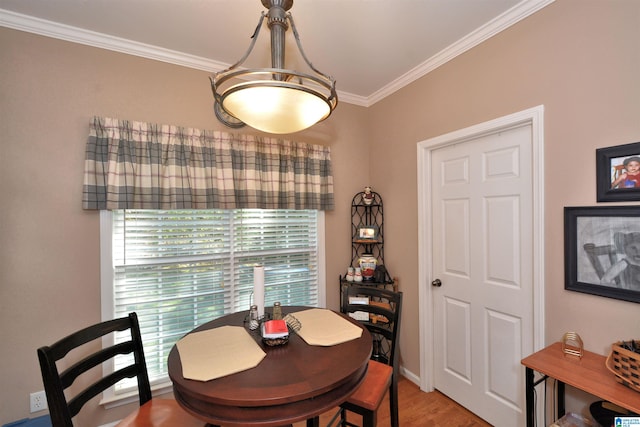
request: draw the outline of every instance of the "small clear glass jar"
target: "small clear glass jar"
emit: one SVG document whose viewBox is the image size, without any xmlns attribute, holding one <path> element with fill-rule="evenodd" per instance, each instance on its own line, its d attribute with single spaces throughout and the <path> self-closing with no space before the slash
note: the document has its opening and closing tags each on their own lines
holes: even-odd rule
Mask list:
<svg viewBox="0 0 640 427">
<path fill-rule="evenodd" d="M 282 319 L 282 312 L 281 303 L 279 302 L 274 302 L 273 308 L 272 317 L 274 320 L 278 320 Z"/>
<path fill-rule="evenodd" d="M 259 318 L 258 309 L 257 305 L 251 305 L 249 313 L 249 328 L 250 330 L 254 330 L 258 329 L 259 325 Z"/>
</svg>

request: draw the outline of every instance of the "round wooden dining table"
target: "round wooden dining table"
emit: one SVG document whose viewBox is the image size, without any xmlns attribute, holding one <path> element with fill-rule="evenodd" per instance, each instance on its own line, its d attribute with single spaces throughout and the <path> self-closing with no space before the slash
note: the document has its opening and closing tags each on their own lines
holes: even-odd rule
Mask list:
<svg viewBox="0 0 640 427">
<path fill-rule="evenodd" d="M 337 313 L 363 329 L 362 337 L 334 346 L 310 346 L 294 332 L 290 332 L 289 341 L 284 345 L 271 347 L 264 344 L 258 331 L 249 331 L 246 319 L 248 311 L 228 315 L 209 322 L 195 329 L 191 333 L 228 325 L 246 327 L 250 334 L 265 352 L 267 356 L 254 368 L 208 381 L 191 380 L 183 377 L 180 355 L 175 345 L 168 356 L 168 373 L 173 385 L 174 395 L 177 401 L 186 411 L 212 425 L 240 427 L 246 426 L 279 427 L 306 420 L 308 426 L 318 422 L 318 415 L 338 406 L 364 381 L 372 348 L 372 339 L 368 331 L 348 316 Z M 310 307 L 282 307 L 283 314 L 294 313 Z"/>
</svg>

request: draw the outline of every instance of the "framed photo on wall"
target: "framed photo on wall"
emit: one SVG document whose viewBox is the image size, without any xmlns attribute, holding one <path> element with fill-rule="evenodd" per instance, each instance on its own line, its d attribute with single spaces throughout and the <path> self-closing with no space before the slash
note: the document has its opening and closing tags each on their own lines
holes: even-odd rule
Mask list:
<svg viewBox="0 0 640 427">
<path fill-rule="evenodd" d="M 597 202 L 620 201 L 636 201 L 640 200 L 640 142 L 597 149 L 596 154 L 597 198 Z"/>
<path fill-rule="evenodd" d="M 634 302 L 640 302 L 640 208 L 629 206 L 617 206 L 613 207 L 564 207 L 565 289 L 585 293 Z"/>
</svg>

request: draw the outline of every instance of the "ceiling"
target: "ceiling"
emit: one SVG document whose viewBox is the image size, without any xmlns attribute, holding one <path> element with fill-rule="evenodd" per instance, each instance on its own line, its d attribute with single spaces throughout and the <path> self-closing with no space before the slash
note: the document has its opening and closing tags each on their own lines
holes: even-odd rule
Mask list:
<svg viewBox="0 0 640 427">
<path fill-rule="evenodd" d="M 336 79 L 340 101 L 369 106 L 451 59 L 542 8 L 555 0 L 295 0 L 291 10 L 305 54 L 316 68 Z M 248 48 L 251 36 L 262 12 L 266 10 L 259 0 L 0 0 L 0 26 L 7 27 L 214 72 L 222 70 L 239 60 Z M 269 30 L 264 25 L 253 52 L 244 66 L 269 67 Z M 286 68 L 301 69 L 302 65 L 291 31 L 287 31 Z"/>
</svg>

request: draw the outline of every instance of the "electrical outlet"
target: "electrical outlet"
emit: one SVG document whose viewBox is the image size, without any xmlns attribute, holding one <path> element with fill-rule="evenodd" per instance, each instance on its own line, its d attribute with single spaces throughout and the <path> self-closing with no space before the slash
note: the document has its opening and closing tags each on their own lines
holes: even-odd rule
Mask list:
<svg viewBox="0 0 640 427">
<path fill-rule="evenodd" d="M 48 408 L 45 391 L 38 391 L 40 392 L 30 393 L 30 412 L 32 413 L 44 410 Z"/>
</svg>

